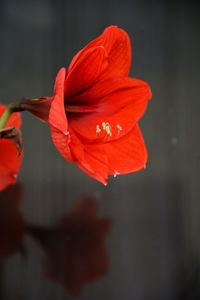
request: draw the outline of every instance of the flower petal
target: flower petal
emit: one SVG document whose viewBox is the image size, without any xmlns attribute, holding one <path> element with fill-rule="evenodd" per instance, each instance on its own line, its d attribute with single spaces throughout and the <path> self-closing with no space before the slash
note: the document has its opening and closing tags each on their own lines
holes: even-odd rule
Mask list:
<svg viewBox="0 0 200 300">
<path fill-rule="evenodd" d="M 98 166 L 101 170 L 101 171 L 104 175 L 102 176 L 99 174 L 96 175 L 94 169 L 93 171 L 93 166 L 90 165 L 92 158 L 92 156 L 89 163 L 85 158 L 85 150 L 84 145 L 71 128 L 69 128 L 69 135 L 70 139 L 69 141 L 65 135 L 60 131 L 56 130 L 52 126 L 51 131 L 52 139 L 57 149 L 63 157 L 67 160 L 72 161 L 72 160 L 85 172 L 98 180 L 103 183 L 106 183 L 104 179 L 105 178 L 107 173 L 108 173 L 108 167 L 103 161 L 103 165 L 100 160 Z M 94 164 L 96 164 L 97 166 L 96 157 L 94 160 Z M 106 161 L 106 156 L 104 156 L 104 161 Z"/>
<path fill-rule="evenodd" d="M 7 187 L 8 186 L 15 183 L 17 178 L 17 175 L 19 171 L 23 157 L 23 151 L 18 157 L 18 152 L 16 146 L 12 141 L 5 139 L 0 139 L 0 191 Z"/>
<path fill-rule="evenodd" d="M 91 177 L 95 179 L 105 185 L 107 185 L 107 179 L 109 172 L 109 168 L 107 160 L 105 153 L 99 153 L 99 149 L 96 150 L 94 146 L 93 151 L 94 152 L 87 152 L 87 147 L 84 147 L 84 159 L 80 159 L 79 155 L 75 157 L 75 161 L 78 166 L 80 169 Z"/>
<path fill-rule="evenodd" d="M 85 146 L 83 143 L 72 129 L 70 129 L 71 140 L 70 147 L 73 158 L 73 160 L 79 167 L 81 169 L 85 172 L 92 177 L 96 179 L 104 184 L 106 184 L 105 178 L 108 171 L 107 156 L 102 154 L 103 159 L 103 161 L 101 157 L 100 161 L 96 160 L 95 150 L 91 155 L 90 160 L 89 162 L 87 159 L 87 154 L 85 151 Z M 96 174 L 96 169 L 100 168 L 101 170 L 101 174 Z M 96 168 L 93 168 L 95 164 Z"/>
<path fill-rule="evenodd" d="M 84 144 L 84 159 L 78 155 L 78 152 L 75 153 L 72 149 L 77 165 L 85 172 L 90 176 L 96 179 L 105 185 L 109 175 L 115 175 L 124 174 L 137 171 L 145 167 L 147 159 L 147 152 L 146 148 L 142 134 L 137 123 L 133 130 L 128 134 L 120 139 L 109 143 L 100 144 Z"/>
<path fill-rule="evenodd" d="M 82 137 L 85 141 L 104 142 L 109 142 L 125 135 L 132 129 L 141 117 L 146 109 L 148 101 L 151 97 L 151 92 L 148 84 L 144 81 L 130 78 L 126 78 L 122 79 L 112 79 L 98 83 L 82 96 L 79 97 L 79 102 L 83 101 L 87 98 L 88 103 L 93 101 L 92 99 L 94 94 L 95 102 L 93 113 L 84 113 L 90 105 L 82 105 L 82 113 L 69 113 L 67 114 L 70 125 L 80 137 Z M 96 88 L 96 94 L 94 93 Z M 76 105 L 74 105 L 75 109 Z"/>
<path fill-rule="evenodd" d="M 19 171 L 23 157 L 23 150 L 20 155 L 18 155 L 18 151 L 16 146 L 12 141 L 1 137 L 0 142 L 0 191 L 7 187 L 8 186 L 16 182 L 17 175 Z M 10 117 L 6 125 L 8 127 L 13 127 L 20 128 L 21 126 L 21 122 L 20 113 L 13 113 Z M 1 116 L 6 108 L 6 106 L 0 105 L 0 116 Z"/>
<path fill-rule="evenodd" d="M 108 66 L 103 76 L 104 78 L 113 77 L 123 77 L 128 76 L 130 70 L 131 62 L 131 45 L 130 40 L 128 35 L 125 31 L 121 29 L 116 26 L 108 26 L 101 35 L 92 41 L 85 47 L 80 51 L 79 51 L 73 59 L 69 67 L 69 71 L 75 66 L 83 53 L 87 53 L 92 47 L 103 46 L 107 52 L 108 58 Z"/>
<path fill-rule="evenodd" d="M 99 46 L 88 49 L 88 51 L 83 51 L 79 56 L 79 58 L 73 66 L 68 71 L 65 82 L 65 99 L 69 99 L 71 97 L 84 91 L 96 82 L 99 77 L 104 71 L 107 66 L 107 55 L 105 50 L 103 46 Z"/>
<path fill-rule="evenodd" d="M 53 100 L 51 106 L 49 114 L 49 124 L 56 128 L 65 134 L 68 135 L 68 124 L 65 112 L 64 103 L 64 82 L 66 74 L 66 72 L 65 68 L 61 68 L 57 75 L 54 88 L 54 93 L 55 95 Z"/>
<path fill-rule="evenodd" d="M 69 132 L 67 136 L 65 133 L 64 135 L 62 131 L 61 131 L 55 127 L 54 126 L 50 126 L 50 128 L 52 140 L 55 146 L 60 153 L 66 160 L 70 161 L 74 160 L 72 158 L 71 152 L 69 146 L 70 140 L 71 138 Z"/>
<path fill-rule="evenodd" d="M 137 124 L 130 133 L 119 140 L 106 144 L 105 147 L 106 154 L 108 158 L 110 169 L 110 174 L 115 175 L 124 174 L 137 171 L 146 167 L 147 157 L 147 150 L 144 141 L 143 136 L 138 124 Z M 112 172 L 113 169 L 115 169 L 115 173 Z"/>
</svg>

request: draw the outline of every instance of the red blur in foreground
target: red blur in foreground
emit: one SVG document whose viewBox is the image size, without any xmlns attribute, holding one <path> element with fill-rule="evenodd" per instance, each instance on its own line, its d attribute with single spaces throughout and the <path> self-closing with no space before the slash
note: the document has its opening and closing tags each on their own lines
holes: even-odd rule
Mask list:
<svg viewBox="0 0 200 300">
<path fill-rule="evenodd" d="M 18 150 L 15 142 L 11 139 L 5 138 L 0 138 L 0 192 L 8 186 L 15 183 L 17 178 L 18 173 L 20 168 L 23 156 L 23 151 L 19 155 Z M 21 121 L 20 114 L 16 112 L 11 115 L 6 125 L 6 127 L 11 128 L 11 127 L 20 128 L 21 126 Z M 0 118 L 6 108 L 6 107 L 2 105 L 0 105 Z"/>
<path fill-rule="evenodd" d="M 128 34 L 123 30 L 115 26 L 110 26 L 98 37 L 92 41 L 75 55 L 70 64 L 68 70 L 62 68 L 57 75 L 54 88 L 54 96 L 41 98 L 37 101 L 32 101 L 32 104 L 24 103 L 24 108 L 30 111 L 43 120 L 48 122 L 50 126 L 52 139 L 57 149 L 66 160 L 75 162 L 82 170 L 95 179 L 106 185 L 108 176 L 111 175 L 115 176 L 121 174 L 137 171 L 145 167 L 147 160 L 147 151 L 138 122 L 146 110 L 147 104 L 152 95 L 149 85 L 144 81 L 134 78 L 128 77 L 131 64 L 131 46 Z"/>
</svg>

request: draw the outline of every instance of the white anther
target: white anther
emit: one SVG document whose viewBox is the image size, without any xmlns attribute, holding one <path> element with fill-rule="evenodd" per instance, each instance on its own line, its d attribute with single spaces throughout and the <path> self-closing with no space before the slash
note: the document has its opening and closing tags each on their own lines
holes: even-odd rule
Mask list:
<svg viewBox="0 0 200 300">
<path fill-rule="evenodd" d="M 100 133 L 101 131 L 100 126 L 98 125 L 96 125 L 96 133 Z"/>
<path fill-rule="evenodd" d="M 108 134 L 106 135 L 112 136 L 111 127 L 111 125 L 107 122 L 102 122 L 102 126 L 103 130 L 106 130 L 104 131 Z"/>
<path fill-rule="evenodd" d="M 120 124 L 117 124 L 116 126 L 119 131 L 122 131 L 123 128 L 122 127 Z"/>
</svg>

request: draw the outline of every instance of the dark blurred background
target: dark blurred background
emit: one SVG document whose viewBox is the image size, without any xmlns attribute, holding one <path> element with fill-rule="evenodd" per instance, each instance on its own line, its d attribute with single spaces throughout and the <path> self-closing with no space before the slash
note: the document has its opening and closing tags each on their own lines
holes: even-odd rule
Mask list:
<svg viewBox="0 0 200 300">
<path fill-rule="evenodd" d="M 133 54 L 131 76 L 143 79 L 150 83 L 153 94 L 153 98 L 144 117 L 140 122 L 149 152 L 149 160 L 146 169 L 138 173 L 111 178 L 108 186 L 104 187 L 79 170 L 75 165 L 64 161 L 52 144 L 47 126 L 28 114 L 23 114 L 23 128 L 25 144 L 25 156 L 19 177 L 22 187 L 20 207 L 20 224 L 26 223 L 22 246 L 2 259 L 0 270 L 0 299 L 7 300 L 28 299 L 33 300 L 74 299 L 69 290 L 58 280 L 48 280 L 42 269 L 43 250 L 47 242 L 41 242 L 42 248 L 38 246 L 38 240 L 47 241 L 49 245 L 57 245 L 48 228 L 54 228 L 66 213 L 71 211 L 81 197 L 91 197 L 95 199 L 99 215 L 108 217 L 112 225 L 105 241 L 109 263 L 109 268 L 105 274 L 86 284 L 81 295 L 81 299 L 146 300 L 200 299 L 200 180 L 200 144 L 199 140 L 200 118 L 199 61 L 200 45 L 199 37 L 200 25 L 200 6 L 197 1 L 99 0 L 74 1 L 62 0 L 0 0 L 0 98 L 2 103 L 8 103 L 26 97 L 48 96 L 52 94 L 54 79 L 57 72 L 62 66 L 67 66 L 75 53 L 88 42 L 100 34 L 106 26 L 113 24 L 123 28 L 128 32 L 132 40 Z M 39 233 L 33 235 L 29 227 L 40 228 Z M 16 198 L 16 191 L 12 191 L 7 198 Z M 68 278 L 74 271 L 69 270 Z M 48 229 L 48 234 L 43 232 Z"/>
</svg>

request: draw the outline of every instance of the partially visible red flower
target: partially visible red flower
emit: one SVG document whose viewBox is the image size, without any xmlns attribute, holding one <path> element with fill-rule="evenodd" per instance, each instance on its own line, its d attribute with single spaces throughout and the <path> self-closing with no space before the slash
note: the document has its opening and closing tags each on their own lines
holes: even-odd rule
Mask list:
<svg viewBox="0 0 200 300">
<path fill-rule="evenodd" d="M 19 150 L 17 146 L 16 145 L 16 141 L 15 141 L 9 137 L 10 138 L 0 138 L 0 191 L 7 187 L 8 186 L 15 183 L 21 164 L 23 156 L 23 150 L 19 155 Z M 20 114 L 16 112 L 12 114 L 7 123 L 6 126 L 8 129 L 14 127 L 18 129 L 21 127 L 21 121 Z M 6 108 L 5 106 L 1 105 L 0 106 L 0 118 Z"/>
<path fill-rule="evenodd" d="M 100 218 L 97 214 L 97 209 L 95 200 L 91 198 L 82 198 L 77 204 L 71 212 L 66 214 L 62 219 L 59 225 L 53 230 L 28 227 L 28 232 L 37 240 L 41 243 L 45 250 L 46 254 L 44 265 L 46 275 L 52 280 L 61 284 L 66 289 L 70 291 L 74 295 L 79 295 L 85 284 L 99 279 L 107 274 L 109 267 L 109 261 L 105 245 L 105 240 L 110 229 L 111 221 L 107 218 Z"/>
<path fill-rule="evenodd" d="M 142 134 L 138 125 L 139 120 L 145 112 L 148 101 L 151 97 L 151 93 L 149 85 L 145 82 L 141 80 L 128 77 L 131 64 L 131 46 L 128 34 L 123 30 L 115 26 L 110 26 L 98 37 L 92 41 L 74 56 L 67 71 L 64 67 L 60 70 L 56 78 L 54 90 L 54 96 L 44 99 L 35 104 L 32 112 L 46 120 L 47 118 L 46 113 L 49 112 L 49 121 L 52 139 L 57 149 L 66 160 L 75 162 L 82 170 L 92 177 L 105 184 L 109 175 L 114 175 L 123 174 L 139 170 L 146 165 L 147 157 L 147 153 Z M 39 112 L 39 104 L 41 105 L 43 111 Z M 45 103 L 49 102 L 49 107 Z"/>
</svg>

